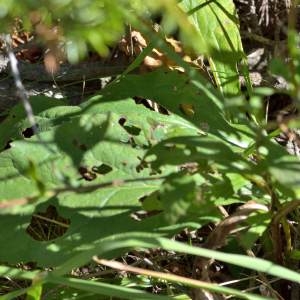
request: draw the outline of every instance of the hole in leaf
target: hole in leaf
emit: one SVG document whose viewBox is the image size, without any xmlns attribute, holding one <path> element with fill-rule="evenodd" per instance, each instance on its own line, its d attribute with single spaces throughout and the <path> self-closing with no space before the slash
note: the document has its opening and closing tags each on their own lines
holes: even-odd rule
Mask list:
<svg viewBox="0 0 300 300">
<path fill-rule="evenodd" d="M 34 239 L 38 241 L 48 241 L 53 240 L 65 234 L 70 224 L 70 220 L 63 217 L 59 215 L 55 206 L 49 205 L 45 212 L 38 212 L 31 217 L 31 221 L 29 225 L 26 230 L 27 234 L 28 234 Z"/>
<path fill-rule="evenodd" d="M 142 105 L 146 108 L 153 111 L 166 115 L 170 115 L 169 111 L 164 107 L 160 104 L 159 104 L 152 100 L 143 98 L 137 96 L 133 97 L 133 98 L 136 104 L 141 105 Z"/>
<path fill-rule="evenodd" d="M 134 97 L 133 98 L 136 104 L 141 105 L 142 105 L 148 109 L 152 110 L 153 112 L 154 110 L 152 106 L 151 108 L 150 102 L 148 100 L 141 97 L 136 96 Z"/>
<path fill-rule="evenodd" d="M 25 138 L 29 138 L 33 136 L 34 134 L 34 132 L 33 127 L 29 127 L 27 128 L 24 130 L 23 130 L 22 134 Z"/>
<path fill-rule="evenodd" d="M 99 166 L 94 166 L 92 167 L 92 171 L 99 174 L 104 175 L 112 171 L 113 169 L 112 167 L 106 164 L 102 164 Z"/>
<path fill-rule="evenodd" d="M 128 126 L 124 125 L 123 127 L 128 133 L 132 135 L 137 136 L 140 134 L 141 130 L 141 129 L 137 127 L 132 125 L 130 126 Z"/>
<path fill-rule="evenodd" d="M 82 166 L 78 168 L 78 171 L 82 177 L 82 179 L 86 180 L 87 181 L 91 181 L 95 180 L 97 176 L 94 172 L 89 170 L 87 167 L 83 166 Z"/>
<path fill-rule="evenodd" d="M 118 122 L 122 127 L 123 128 L 131 135 L 138 136 L 140 134 L 141 130 L 140 128 L 133 125 L 125 125 L 126 121 L 127 121 L 125 117 L 121 117 Z"/>
<path fill-rule="evenodd" d="M 180 166 L 180 170 L 183 171 L 187 171 L 187 173 L 192 174 L 196 173 L 199 169 L 199 164 L 196 162 L 188 162 L 186 163 L 185 163 L 181 165 Z"/>
<path fill-rule="evenodd" d="M 138 156 L 139 157 L 137 157 L 140 162 L 137 166 L 136 169 L 137 173 L 138 173 L 145 169 L 145 168 L 149 168 L 149 164 L 142 158 Z"/>
<path fill-rule="evenodd" d="M 122 127 L 124 126 L 126 122 L 126 118 L 125 117 L 121 117 L 118 122 Z"/>
</svg>

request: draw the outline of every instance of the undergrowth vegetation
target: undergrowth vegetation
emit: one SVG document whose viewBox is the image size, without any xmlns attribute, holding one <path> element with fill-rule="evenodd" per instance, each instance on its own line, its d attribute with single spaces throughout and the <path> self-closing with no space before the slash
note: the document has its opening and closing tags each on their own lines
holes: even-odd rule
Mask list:
<svg viewBox="0 0 300 300">
<path fill-rule="evenodd" d="M 44 5 L 33 1 L 0 1 L 1 23 L 9 32 L 14 17 L 19 17 L 25 29 L 34 31 L 37 37 L 46 44 L 55 60 L 62 51 L 72 64 L 85 56 L 92 49 L 103 55 L 109 53 L 113 44 L 133 28 L 144 36 L 147 43 L 133 58 L 125 71 L 112 79 L 105 88 L 80 104 L 71 106 L 65 99 L 56 99 L 40 95 L 30 98 L 37 129 L 35 133 L 22 104 L 17 105 L 4 113 L 0 125 L 0 287 L 1 299 L 98 299 L 225 299 L 225 295 L 245 299 L 283 299 L 297 289 L 300 281 L 299 266 L 299 236 L 300 166 L 299 157 L 292 155 L 273 138 L 283 132 L 292 139 L 293 129 L 300 127 L 296 117 L 278 118 L 272 124 L 268 121 L 264 99 L 275 93 L 274 87 L 253 88 L 241 39 L 235 7 L 232 0 L 199 1 L 184 0 L 138 1 L 51 1 Z M 286 79 L 287 89 L 280 92 L 292 97 L 295 109 L 299 103 L 300 39 L 291 21 L 287 33 L 289 56 L 288 63 L 277 60 L 272 63 L 271 70 Z M 160 67 L 141 71 L 140 66 L 154 51 L 162 61 Z M 166 36 L 172 35 L 182 41 L 183 55 Z M 158 14 L 161 20 L 158 29 L 152 24 Z M 295 9 L 292 5 L 290 12 L 292 19 Z M 241 92 L 241 76 L 245 87 Z M 197 64 L 190 59 L 197 56 Z"/>
</svg>

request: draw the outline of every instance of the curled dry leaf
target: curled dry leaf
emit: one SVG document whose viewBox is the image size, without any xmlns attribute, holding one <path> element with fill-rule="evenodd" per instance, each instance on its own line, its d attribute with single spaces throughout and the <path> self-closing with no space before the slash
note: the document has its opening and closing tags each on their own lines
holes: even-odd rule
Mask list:
<svg viewBox="0 0 300 300">
<path fill-rule="evenodd" d="M 175 62 L 169 59 L 167 55 L 163 53 L 158 49 L 154 48 L 150 55 L 146 56 L 143 62 L 143 64 L 140 68 L 141 72 L 145 72 L 154 70 L 160 67 L 165 67 L 172 70 L 177 70 L 184 73 L 184 69 L 176 64 Z M 148 43 L 141 33 L 133 29 L 130 34 L 131 35 L 124 36 L 119 43 L 119 50 L 129 57 L 133 56 L 134 57 L 138 56 L 148 45 Z M 202 61 L 197 59 L 193 60 L 189 55 L 185 54 L 180 41 L 174 40 L 176 39 L 166 37 L 165 40 L 174 50 L 178 55 L 182 56 L 183 60 L 199 68 L 203 67 Z"/>
</svg>

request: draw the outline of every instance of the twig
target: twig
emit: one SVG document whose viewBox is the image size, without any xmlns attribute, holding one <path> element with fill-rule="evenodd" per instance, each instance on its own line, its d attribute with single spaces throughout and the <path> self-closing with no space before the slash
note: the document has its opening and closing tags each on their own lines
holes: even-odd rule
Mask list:
<svg viewBox="0 0 300 300">
<path fill-rule="evenodd" d="M 34 116 L 32 108 L 30 103 L 28 97 L 26 90 L 23 84 L 21 79 L 20 74 L 18 67 L 18 62 L 16 57 L 11 47 L 11 39 L 10 35 L 6 34 L 4 37 L 5 45 L 6 50 L 8 55 L 12 73 L 14 79 L 15 85 L 17 89 L 20 100 L 21 100 L 25 110 L 27 117 L 32 128 L 34 134 L 37 134 L 37 127 Z"/>
<path fill-rule="evenodd" d="M 261 289 L 262 286 L 265 286 L 265 283 L 261 281 L 258 279 L 257 279 L 261 284 L 262 285 L 255 286 L 241 290 L 245 293 L 247 293 L 252 291 Z M 269 282 L 267 283 L 271 284 L 277 282 L 281 280 L 280 278 L 274 278 L 276 279 L 269 280 Z M 234 296 L 230 296 L 226 297 L 226 300 L 232 299 L 233 297 Z M 283 298 L 276 292 L 277 297 L 282 300 Z M 240 280 L 236 280 L 237 282 Z M 255 277 L 257 276 L 252 276 Z M 218 284 L 221 285 L 223 284 Z M 247 277 L 246 279 L 248 279 Z M 275 297 L 274 299 L 276 299 Z"/>
<path fill-rule="evenodd" d="M 216 292 L 222 294 L 227 294 L 231 295 L 232 294 L 237 296 L 243 299 L 249 299 L 254 295 L 249 294 L 245 294 L 236 290 L 226 287 L 222 287 L 217 284 L 193 279 L 181 276 L 168 273 L 159 272 L 146 269 L 139 268 L 120 263 L 121 262 L 111 260 L 101 259 L 96 256 L 93 256 L 93 259 L 96 263 L 122 271 L 129 272 L 146 276 L 148 276 L 162 280 L 173 282 L 177 284 L 184 284 L 184 285 L 203 290 L 207 290 Z M 256 299 L 262 299 L 258 295 Z"/>
</svg>

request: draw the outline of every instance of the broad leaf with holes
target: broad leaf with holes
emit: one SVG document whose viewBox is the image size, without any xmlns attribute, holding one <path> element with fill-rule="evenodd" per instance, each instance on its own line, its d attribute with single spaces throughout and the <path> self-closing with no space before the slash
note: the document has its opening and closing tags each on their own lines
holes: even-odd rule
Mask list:
<svg viewBox="0 0 300 300">
<path fill-rule="evenodd" d="M 151 217 L 140 216 L 138 212 L 142 209 L 141 198 L 157 190 L 163 177 L 177 170 L 177 166 L 164 167 L 157 173 L 151 168 L 142 165 L 142 158 L 148 149 L 166 138 L 180 136 L 184 134 L 201 135 L 201 131 L 190 122 L 175 115 L 163 115 L 136 104 L 133 99 L 120 98 L 114 102 L 108 102 L 108 98 L 102 96 L 92 99 L 82 106 L 68 107 L 56 105 L 49 108 L 41 107 L 39 101 L 33 101 L 33 109 L 37 112 L 36 117 L 40 135 L 27 137 L 22 134 L 28 125 L 25 115 L 17 114 L 16 130 L 11 131 L 11 141 L 8 148 L 0 153 L 1 178 L 0 182 L 1 228 L 0 241 L 2 245 L 0 252 L 0 260 L 15 263 L 19 261 L 34 261 L 43 266 L 47 265 L 56 266 L 71 256 L 88 248 L 104 239 L 115 238 L 121 234 L 135 234 L 139 232 L 143 235 L 169 235 L 185 227 L 196 227 L 209 221 L 210 217 L 198 215 L 192 220 L 185 220 L 172 226 L 161 213 Z M 22 111 L 19 106 L 13 112 Z M 131 93 L 136 94 L 136 90 L 132 89 Z M 11 113 L 8 119 L 13 118 Z M 213 219 L 218 217 L 212 214 Z"/>
<path fill-rule="evenodd" d="M 240 189 L 247 188 L 257 193 L 257 186 L 248 180 L 254 174 L 258 175 L 255 180 L 260 179 L 259 174 L 266 164 L 273 164 L 269 169 L 274 179 L 285 185 L 277 170 L 287 167 L 285 155 L 278 145 L 265 142 L 265 148 L 274 150 L 257 161 L 249 160 L 245 154 L 251 140 L 255 140 L 255 135 L 250 129 L 234 128 L 226 122 L 221 104 L 216 101 L 208 90 L 197 88 L 197 82 L 191 82 L 182 74 L 158 71 L 140 76 L 129 75 L 109 86 L 101 93 L 80 106 L 66 107 L 55 105 L 51 108 L 35 109 L 40 131 L 39 136 L 27 137 L 21 134 L 28 125 L 22 116 L 18 117 L 18 132 L 14 131 L 10 147 L 0 153 L 1 178 L 0 183 L 1 226 L 0 241 L 0 260 L 12 263 L 23 261 L 34 261 L 43 266 L 59 266 L 63 261 L 105 242 L 117 241 L 121 238 L 135 239 L 139 237 L 170 235 L 186 227 L 196 228 L 210 221 L 216 221 L 221 217 L 215 207 L 227 197 L 244 202 Z M 132 100 L 136 96 L 155 100 L 169 110 L 169 115 L 163 115 L 148 109 Z M 289 188 L 292 192 L 299 187 L 299 182 L 295 179 Z M 111 257 L 126 249 L 121 249 L 116 252 L 106 251 Z M 230 174 L 238 174 L 240 178 L 237 184 Z M 289 169 L 295 176 L 296 169 Z M 141 213 L 143 209 L 151 213 Z"/>
</svg>

